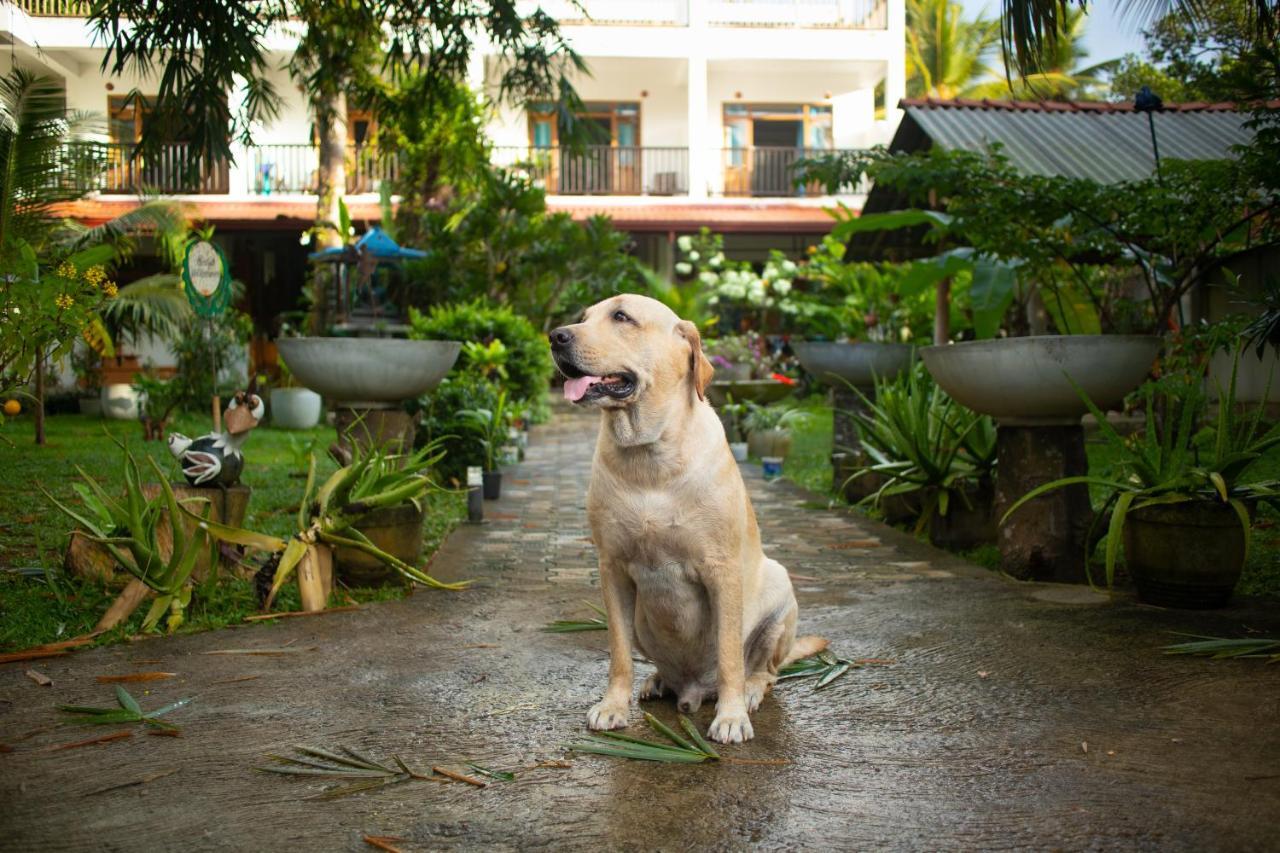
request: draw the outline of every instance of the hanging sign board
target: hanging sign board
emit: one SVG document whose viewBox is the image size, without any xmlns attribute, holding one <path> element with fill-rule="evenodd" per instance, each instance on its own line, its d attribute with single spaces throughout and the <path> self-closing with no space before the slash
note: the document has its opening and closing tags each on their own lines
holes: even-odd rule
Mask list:
<svg viewBox="0 0 1280 853">
<path fill-rule="evenodd" d="M 197 241 L 188 246 L 184 260 L 182 276 L 187 297 L 193 309 L 198 316 L 209 318 L 221 315 L 229 305 L 231 296 L 230 277 L 225 257 L 217 245 L 208 241 Z"/>
</svg>

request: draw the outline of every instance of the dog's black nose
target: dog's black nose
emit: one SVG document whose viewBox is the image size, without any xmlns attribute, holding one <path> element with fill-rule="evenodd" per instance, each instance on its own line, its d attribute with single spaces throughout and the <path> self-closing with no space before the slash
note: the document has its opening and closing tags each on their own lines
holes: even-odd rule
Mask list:
<svg viewBox="0 0 1280 853">
<path fill-rule="evenodd" d="M 551 331 L 549 335 L 550 342 L 553 349 L 563 349 L 569 346 L 573 341 L 573 333 L 566 327 L 561 327 Z"/>
</svg>

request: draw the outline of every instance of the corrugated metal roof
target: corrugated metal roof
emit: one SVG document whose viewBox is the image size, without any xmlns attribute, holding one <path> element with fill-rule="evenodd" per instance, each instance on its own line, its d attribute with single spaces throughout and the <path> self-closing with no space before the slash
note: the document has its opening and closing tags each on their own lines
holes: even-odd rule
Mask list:
<svg viewBox="0 0 1280 853">
<path fill-rule="evenodd" d="M 982 150 L 998 142 L 1014 167 L 1029 174 L 1057 175 L 1113 182 L 1148 177 L 1155 169 L 1147 116 L 1126 104 L 1081 104 L 966 101 L 903 100 L 906 117 L 890 148 L 897 150 L 917 149 L 907 125 L 913 122 L 933 144 L 948 149 Z M 1252 134 L 1244 125 L 1249 116 L 1222 104 L 1174 104 L 1154 115 L 1161 159 L 1219 159 L 1232 156 L 1232 146 L 1250 141 Z"/>
</svg>

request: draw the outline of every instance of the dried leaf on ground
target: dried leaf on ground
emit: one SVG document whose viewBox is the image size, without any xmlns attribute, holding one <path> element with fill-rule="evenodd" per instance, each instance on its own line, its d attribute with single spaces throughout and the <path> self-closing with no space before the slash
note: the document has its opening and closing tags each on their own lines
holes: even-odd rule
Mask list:
<svg viewBox="0 0 1280 853">
<path fill-rule="evenodd" d="M 28 669 L 24 674 L 38 685 L 45 687 L 52 686 L 53 680 L 46 675 L 34 669 Z"/>
<path fill-rule="evenodd" d="M 332 780 L 349 780 L 350 784 L 340 785 L 304 799 L 330 799 L 414 780 L 431 780 L 430 775 L 417 773 L 407 766 L 398 755 L 391 755 L 393 766 L 375 761 L 345 746 L 339 746 L 336 751 L 297 745 L 298 756 L 268 755 L 278 766 L 255 768 L 261 771 L 295 776 L 316 777 Z"/>
<path fill-rule="evenodd" d="M 157 681 L 175 677 L 178 673 L 155 671 L 150 672 L 141 672 L 118 675 L 97 675 L 95 680 L 99 683 L 125 683 Z"/>
<path fill-rule="evenodd" d="M 286 646 L 280 647 L 268 647 L 244 649 L 226 649 L 201 652 L 202 655 L 257 655 L 268 656 L 300 653 L 317 650 L 317 646 L 295 648 Z"/>
<path fill-rule="evenodd" d="M 132 732 L 127 730 L 123 730 L 93 738 L 55 746 L 49 748 L 48 751 L 61 751 L 115 741 L 132 737 Z"/>
<path fill-rule="evenodd" d="M 556 620 L 543 627 L 542 631 L 552 633 L 568 633 L 599 630 L 606 630 L 608 626 L 607 615 L 603 609 L 589 601 L 583 601 L 584 605 L 596 612 L 598 616 L 583 620 Z"/>
<path fill-rule="evenodd" d="M 389 853 L 401 853 L 400 848 L 396 847 L 395 843 L 404 841 L 404 839 L 396 836 L 378 836 L 366 834 L 363 837 L 363 841 L 371 846 Z"/>
<path fill-rule="evenodd" d="M 178 768 L 171 769 L 150 774 L 141 778 L 122 783 L 101 788 L 88 792 L 83 796 L 91 796 L 108 792 L 142 785 L 172 775 L 178 771 Z"/>
<path fill-rule="evenodd" d="M 442 766 L 433 766 L 432 771 L 451 780 L 468 784 L 477 787 L 487 787 L 488 783 L 480 779 L 454 771 Z"/>
<path fill-rule="evenodd" d="M 313 611 L 292 611 L 251 615 L 244 617 L 244 622 L 253 622 L 289 618 L 296 618 L 331 614 L 336 613 L 358 611 L 364 609 L 362 605 L 354 604 Z"/>
</svg>

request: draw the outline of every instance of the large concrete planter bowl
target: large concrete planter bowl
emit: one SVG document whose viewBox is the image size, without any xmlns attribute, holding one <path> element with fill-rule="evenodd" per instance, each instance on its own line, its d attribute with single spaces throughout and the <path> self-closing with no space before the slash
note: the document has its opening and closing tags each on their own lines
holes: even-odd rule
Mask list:
<svg viewBox="0 0 1280 853">
<path fill-rule="evenodd" d="M 381 338 L 322 338 L 282 338 L 277 342 L 279 353 L 297 380 L 306 387 L 341 405 L 349 407 L 369 407 L 411 399 L 435 388 L 454 364 L 462 345 L 455 341 L 434 341 Z"/>
<path fill-rule="evenodd" d="M 938 384 L 957 402 L 977 412 L 993 416 L 1002 424 L 1030 426 L 1077 423 L 1087 409 L 1072 381 L 1102 410 L 1118 406 L 1126 394 L 1142 383 L 1161 348 L 1162 340 L 1154 336 L 1079 335 L 1023 337 L 934 346 L 921 349 L 921 358 Z"/>
<path fill-rule="evenodd" d="M 859 388 L 871 388 L 875 379 L 895 376 L 910 365 L 914 347 L 906 344 L 862 342 L 793 342 L 791 346 L 802 366 L 819 381 L 839 387 L 847 383 Z"/>
<path fill-rule="evenodd" d="M 707 395 L 713 406 L 718 407 L 726 403 L 730 394 L 736 403 L 753 402 L 763 405 L 781 400 L 792 394 L 792 386 L 772 379 L 760 380 L 713 380 L 708 387 Z"/>
</svg>

